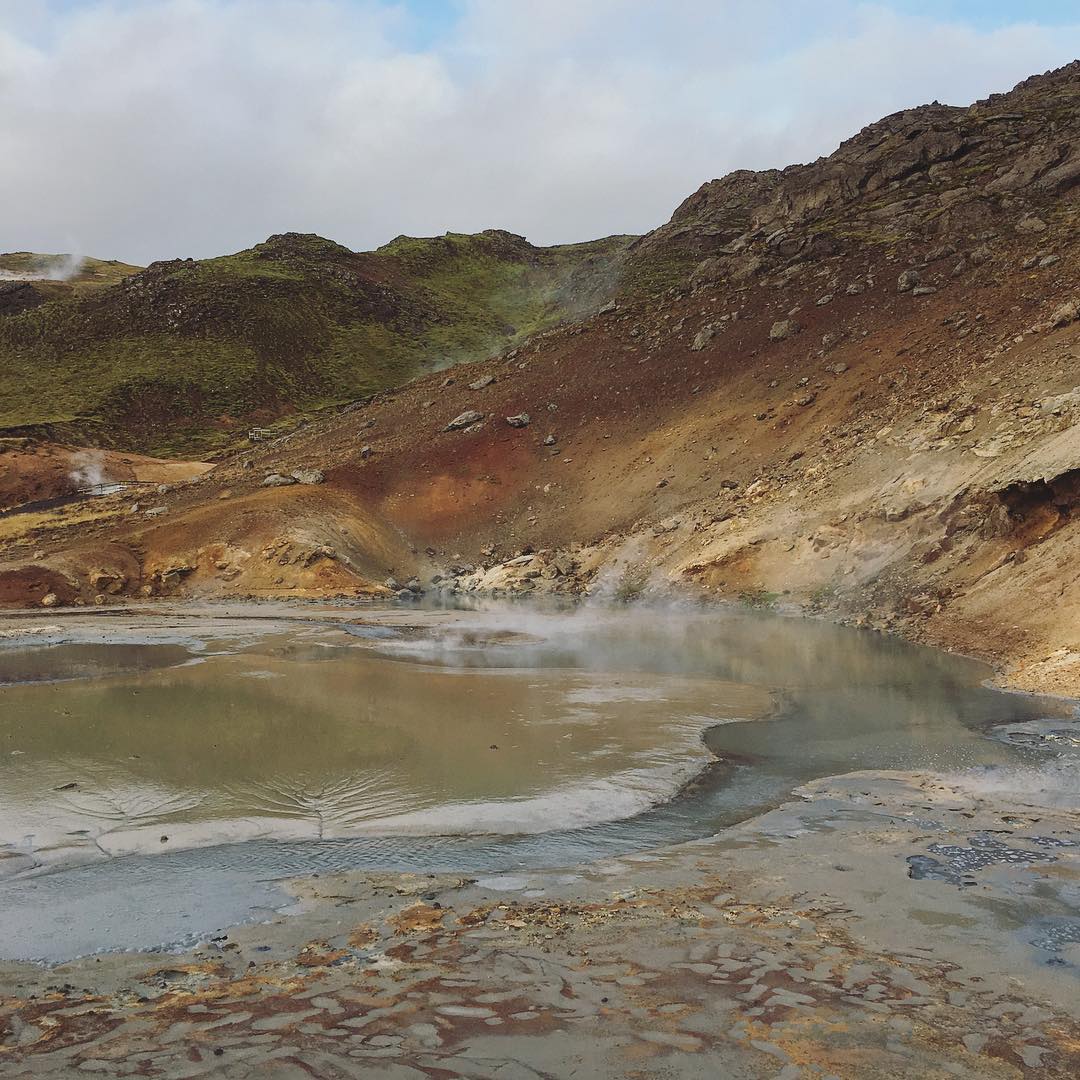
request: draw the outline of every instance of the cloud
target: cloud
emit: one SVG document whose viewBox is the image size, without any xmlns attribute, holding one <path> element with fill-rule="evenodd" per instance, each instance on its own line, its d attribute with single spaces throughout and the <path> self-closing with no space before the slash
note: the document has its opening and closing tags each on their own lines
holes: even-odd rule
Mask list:
<svg viewBox="0 0 1080 1080">
<path fill-rule="evenodd" d="M 360 249 L 396 236 L 504 226 L 545 244 L 654 227 L 701 182 L 735 168 L 779 166 L 829 153 L 842 138 L 885 113 L 933 99 L 963 104 L 1080 54 L 1080 27 L 1021 23 L 995 28 L 898 13 L 888 7 L 850 2 L 655 0 L 464 0 L 437 35 L 416 34 L 423 9 L 374 0 L 24 0 L 0 10 L 0 249 L 77 250 L 137 261 L 236 250 L 284 229 L 317 231 Z"/>
</svg>

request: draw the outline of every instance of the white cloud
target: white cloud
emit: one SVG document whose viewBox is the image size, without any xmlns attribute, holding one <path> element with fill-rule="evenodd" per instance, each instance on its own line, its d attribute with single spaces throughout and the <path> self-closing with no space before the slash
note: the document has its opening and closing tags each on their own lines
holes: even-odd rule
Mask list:
<svg viewBox="0 0 1080 1080">
<path fill-rule="evenodd" d="M 371 247 L 401 232 L 423 234 L 501 226 L 549 243 L 653 227 L 700 183 L 734 168 L 777 166 L 818 156 L 879 115 L 935 98 L 961 105 L 1080 53 L 1080 28 L 1019 25 L 993 30 L 894 14 L 885 7 L 850 2 L 659 0 L 466 0 L 459 22 L 424 52 L 404 47 L 407 11 L 370 0 L 119 0 L 54 7 L 46 0 L 21 0 L 0 13 L 0 249 L 68 249 L 135 260 L 233 251 L 286 228 L 320 232 L 356 248 Z"/>
</svg>

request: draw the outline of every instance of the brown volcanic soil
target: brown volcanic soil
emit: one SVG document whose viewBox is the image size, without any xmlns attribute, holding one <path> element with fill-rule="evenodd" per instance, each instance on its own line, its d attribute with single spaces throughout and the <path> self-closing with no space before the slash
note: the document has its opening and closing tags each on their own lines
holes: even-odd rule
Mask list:
<svg viewBox="0 0 1080 1080">
<path fill-rule="evenodd" d="M 111 484 L 121 483 L 168 484 L 190 480 L 208 471 L 213 466 L 200 462 L 168 461 L 136 454 L 13 439 L 5 446 L 0 445 L 0 512 L 28 503 L 68 496 L 94 483 Z"/>
<path fill-rule="evenodd" d="M 153 500 L 168 512 L 152 519 L 128 512 L 127 500 L 102 501 L 92 520 L 28 521 L 24 533 L 8 531 L 0 571 L 7 602 L 41 603 L 44 579 L 20 586 L 33 551 L 64 576 L 71 599 L 93 600 L 104 574 L 122 577 L 115 593 L 210 596 L 366 594 L 383 591 L 382 581 L 470 566 L 487 575 L 451 573 L 459 588 L 634 594 L 688 585 L 714 595 L 830 613 L 1012 663 L 1011 678 L 1022 685 L 1075 693 L 1080 687 L 1075 510 L 1080 451 L 1075 289 L 1080 68 L 1075 65 L 966 110 L 932 106 L 887 117 L 815 165 L 713 181 L 633 249 L 627 285 L 617 309 L 539 336 L 505 356 L 424 378 L 216 466 L 208 476 Z M 320 469 L 324 483 L 263 488 L 266 475 Z M 485 418 L 463 432 L 444 429 L 467 409 Z M 531 548 L 542 552 L 528 567 L 502 567 L 503 562 Z M 532 421 L 518 429 L 505 420 L 524 411 Z M 657 283 L 689 257 L 693 267 Z"/>
</svg>

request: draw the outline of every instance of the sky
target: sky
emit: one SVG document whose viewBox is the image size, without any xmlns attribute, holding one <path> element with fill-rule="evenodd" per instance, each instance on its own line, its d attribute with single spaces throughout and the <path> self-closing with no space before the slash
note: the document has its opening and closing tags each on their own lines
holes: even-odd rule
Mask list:
<svg viewBox="0 0 1080 1080">
<path fill-rule="evenodd" d="M 356 249 L 370 249 L 395 237 L 503 227 L 544 245 L 647 230 L 667 220 L 678 203 L 703 183 L 736 168 L 780 167 L 825 155 L 862 126 L 899 109 L 935 100 L 963 105 L 1080 56 L 1080 5 L 1074 0 L 891 0 L 107 0 L 0 0 L 0 251 L 64 252 L 133 261 L 230 253 L 282 231 L 317 232 Z"/>
</svg>

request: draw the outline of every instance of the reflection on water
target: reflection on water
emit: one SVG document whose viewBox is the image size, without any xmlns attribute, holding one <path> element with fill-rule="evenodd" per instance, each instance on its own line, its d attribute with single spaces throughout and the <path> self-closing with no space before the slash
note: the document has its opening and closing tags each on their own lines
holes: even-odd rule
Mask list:
<svg viewBox="0 0 1080 1080">
<path fill-rule="evenodd" d="M 1 843 L 37 863 L 63 861 L 93 844 L 96 856 L 259 838 L 322 840 L 368 835 L 553 833 L 627 819 L 648 843 L 705 833 L 779 799 L 801 780 L 863 768 L 951 768 L 1018 761 L 1025 749 L 982 737 L 988 724 L 1046 714 L 1038 702 L 980 687 L 981 666 L 870 634 L 750 613 L 583 612 L 561 615 L 508 609 L 447 620 L 423 612 L 397 628 L 370 619 L 341 631 L 298 631 L 270 636 L 241 653 L 212 655 L 191 666 L 181 646 L 74 645 L 13 649 L 1 654 L 0 672 L 25 682 L 0 688 Z M 711 759 L 707 749 L 733 768 L 714 771 L 696 791 L 664 806 Z M 70 681 L 41 683 L 50 674 Z"/>
<path fill-rule="evenodd" d="M 716 678 L 619 669 L 587 671 L 551 666 L 534 639 L 488 666 L 394 662 L 337 633 L 332 642 L 306 637 L 275 637 L 239 655 L 213 655 L 200 664 L 78 681 L 7 686 L 0 697 L 0 786 L 6 811 L 0 823 L 0 843 L 53 863 L 92 843 L 102 853 L 117 854 L 264 836 L 314 839 L 371 834 L 535 833 L 626 818 L 670 797 L 711 759 L 700 737 L 712 725 L 767 712 L 769 692 Z M 51 655 L 64 671 L 72 668 L 71 652 L 87 645 L 37 649 L 39 670 Z M 116 646 L 115 663 L 128 668 L 143 647 Z"/>
<path fill-rule="evenodd" d="M 120 671 L 140 672 L 176 665 L 190 658 L 188 650 L 179 645 L 127 645 L 122 647 L 97 644 L 71 644 L 60 647 L 0 646 L 0 686 L 23 683 L 95 678 L 114 674 Z"/>
<path fill-rule="evenodd" d="M 554 865 L 706 835 L 775 803 L 805 780 L 864 768 L 952 770 L 981 765 L 1021 765 L 1037 752 L 1029 746 L 985 737 L 991 724 L 1064 714 L 1060 706 L 984 688 L 985 667 L 869 633 L 748 612 L 674 614 L 643 610 L 543 614 L 516 608 L 484 613 L 376 613 L 346 630 L 308 627 L 269 636 L 238 652 L 209 655 L 195 665 L 181 646 L 56 646 L 0 651 L 0 685 L 0 875 L 15 876 L 0 892 L 9 912 L 29 909 L 47 895 L 60 904 L 76 884 L 79 896 L 171 888 L 196 868 L 234 880 L 363 866 L 428 870 Z M 73 861 L 97 863 L 46 878 L 26 876 Z"/>
</svg>

